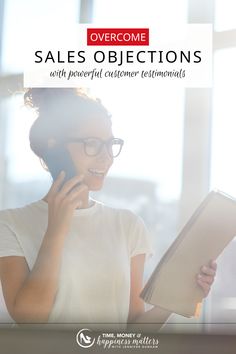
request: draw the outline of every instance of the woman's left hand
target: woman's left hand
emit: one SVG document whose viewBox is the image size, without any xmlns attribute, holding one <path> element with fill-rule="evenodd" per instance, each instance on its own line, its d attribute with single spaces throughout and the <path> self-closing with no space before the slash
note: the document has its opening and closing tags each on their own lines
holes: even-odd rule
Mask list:
<svg viewBox="0 0 236 354">
<path fill-rule="evenodd" d="M 202 289 L 204 293 L 204 297 L 206 297 L 209 293 L 211 289 L 212 284 L 213 284 L 216 273 L 217 267 L 217 265 L 215 261 L 211 261 L 210 260 L 209 265 L 205 265 L 201 267 L 199 274 L 197 276 L 197 282 L 198 284 Z"/>
</svg>

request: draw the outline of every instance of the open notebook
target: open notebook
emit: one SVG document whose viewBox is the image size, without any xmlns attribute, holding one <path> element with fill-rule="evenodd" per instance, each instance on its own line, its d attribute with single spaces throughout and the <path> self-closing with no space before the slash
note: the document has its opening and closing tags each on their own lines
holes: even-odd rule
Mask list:
<svg viewBox="0 0 236 354">
<path fill-rule="evenodd" d="M 211 259 L 216 259 L 227 245 L 236 235 L 236 200 L 229 196 L 219 191 L 212 191 L 207 196 L 192 216 L 164 255 L 152 274 L 141 293 L 140 296 L 145 302 L 156 305 L 186 317 L 191 317 L 197 314 L 198 304 L 202 302 L 203 297 L 203 293 L 196 281 L 196 276 L 199 272 L 201 265 L 208 264 Z"/>
</svg>

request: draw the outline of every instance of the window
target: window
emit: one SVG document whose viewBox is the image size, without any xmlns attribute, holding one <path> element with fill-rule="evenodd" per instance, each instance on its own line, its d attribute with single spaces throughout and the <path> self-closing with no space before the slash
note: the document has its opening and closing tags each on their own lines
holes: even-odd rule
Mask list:
<svg viewBox="0 0 236 354">
<path fill-rule="evenodd" d="M 227 0 L 226 1 L 216 0 L 215 5 L 215 29 L 219 32 L 215 33 L 217 50 L 214 55 L 214 82 L 212 108 L 212 137 L 211 146 L 210 187 L 220 189 L 236 198 L 236 187 L 235 183 L 236 177 L 235 157 L 236 147 L 235 133 L 236 127 L 235 88 L 236 74 L 235 70 L 236 50 L 236 32 L 232 29 L 236 29 L 235 11 L 236 7 L 235 1 Z M 235 322 L 235 310 L 236 288 L 233 281 L 234 277 L 235 257 L 236 242 L 234 239 L 227 247 L 219 259 L 217 280 L 208 305 L 207 322 L 211 323 L 226 323 L 230 324 Z M 222 326 L 212 327 L 213 331 L 218 330 L 223 331 L 223 324 Z M 232 329 L 228 326 L 227 331 Z"/>
<path fill-rule="evenodd" d="M 211 176 L 211 186 L 212 188 L 216 187 L 232 195 L 236 196 L 236 165 L 235 161 L 236 147 L 236 138 L 235 140 L 236 125 L 235 89 L 234 91 L 236 79 L 235 65 L 236 59 L 236 47 L 220 50 L 215 53 L 214 78 L 213 105 L 212 140 L 212 153 Z"/>
<path fill-rule="evenodd" d="M 34 41 L 33 33 L 39 34 L 44 32 L 48 27 L 54 28 L 58 24 L 72 24 L 78 22 L 80 0 L 71 0 L 67 1 L 61 0 L 43 0 L 37 1 L 23 0 L 19 1 L 15 0 L 6 0 L 5 3 L 4 19 L 2 68 L 3 72 L 8 73 L 22 72 L 24 63 L 24 53 L 29 43 Z"/>
<path fill-rule="evenodd" d="M 146 0 L 145 2 L 132 0 L 127 1 L 125 0 L 94 0 L 93 23 L 109 24 L 116 26 L 137 24 L 141 24 L 149 26 L 153 23 L 154 24 L 166 25 L 168 23 L 173 26 L 179 23 L 180 24 L 186 23 L 187 19 L 188 0 L 181 0 L 177 1 L 173 0 Z"/>
<path fill-rule="evenodd" d="M 232 29 L 236 28 L 235 14 L 236 10 L 236 5 L 235 0 L 215 0 L 215 30 L 218 31 L 223 31 Z"/>
</svg>

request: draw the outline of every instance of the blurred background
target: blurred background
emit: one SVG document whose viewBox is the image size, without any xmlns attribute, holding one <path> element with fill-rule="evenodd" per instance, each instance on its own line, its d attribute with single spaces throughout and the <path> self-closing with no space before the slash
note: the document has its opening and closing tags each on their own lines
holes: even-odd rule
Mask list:
<svg viewBox="0 0 236 354">
<path fill-rule="evenodd" d="M 158 23 L 168 24 L 173 29 L 180 24 L 189 23 L 212 23 L 214 31 L 213 87 L 208 89 L 157 88 L 149 91 L 136 87 L 130 92 L 102 87 L 96 93 L 112 113 L 114 134 L 125 140 L 124 149 L 112 168 L 103 190 L 93 196 L 111 206 L 131 209 L 142 217 L 152 234 L 156 255 L 146 263 L 145 276 L 146 280 L 166 250 L 197 206 L 211 189 L 217 188 L 236 197 L 236 166 L 235 162 L 236 144 L 235 134 L 236 126 L 235 86 L 236 80 L 236 4 L 235 0 L 128 0 L 42 0 L 38 1 L 22 0 L 0 0 L 0 208 L 14 208 L 41 198 L 48 190 L 51 180 L 29 148 L 28 131 L 35 117 L 32 112 L 23 107 L 23 97 L 20 92 L 23 83 L 24 50 L 34 39 L 31 35 L 32 29 L 42 31 L 46 25 L 63 26 L 66 32 L 67 25 L 78 23 L 90 23 L 123 27 L 134 24 L 150 27 Z M 218 261 L 219 268 L 214 288 L 204 305 L 202 316 L 197 320 L 187 320 L 180 316 L 171 316 L 169 329 L 177 331 L 188 331 L 208 332 L 230 330 L 223 324 L 233 324 L 236 320 L 236 283 L 234 279 L 236 268 L 236 241 L 232 241 Z M 0 322 L 11 322 L 1 293 L 0 300 Z"/>
</svg>

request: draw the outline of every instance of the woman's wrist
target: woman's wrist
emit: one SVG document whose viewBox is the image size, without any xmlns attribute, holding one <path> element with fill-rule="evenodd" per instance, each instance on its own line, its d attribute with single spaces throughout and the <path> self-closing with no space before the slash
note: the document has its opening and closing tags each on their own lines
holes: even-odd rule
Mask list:
<svg viewBox="0 0 236 354">
<path fill-rule="evenodd" d="M 57 228 L 52 228 L 48 227 L 45 234 L 46 237 L 51 239 L 58 240 L 64 240 L 66 236 L 66 232 Z"/>
</svg>

